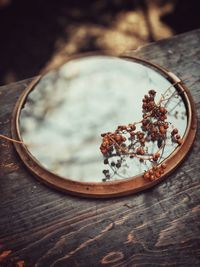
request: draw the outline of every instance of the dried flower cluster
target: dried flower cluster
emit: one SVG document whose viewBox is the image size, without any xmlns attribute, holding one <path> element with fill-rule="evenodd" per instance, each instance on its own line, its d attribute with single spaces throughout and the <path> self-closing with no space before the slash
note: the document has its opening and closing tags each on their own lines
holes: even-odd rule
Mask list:
<svg viewBox="0 0 200 267">
<path fill-rule="evenodd" d="M 166 104 L 170 98 L 166 99 L 163 94 L 157 104 L 155 101 L 156 91 L 150 90 L 147 95 L 146 94 L 142 100 L 142 107 L 143 117 L 141 121 L 125 125 L 121 125 L 113 132 L 102 133 L 102 141 L 100 149 L 104 157 L 104 164 L 109 165 L 110 168 L 103 170 L 104 177 L 102 181 L 107 181 L 111 179 L 111 170 L 114 175 L 125 162 L 127 158 L 136 158 L 141 162 L 149 162 L 151 167 L 143 173 L 143 178 L 149 181 L 153 181 L 159 178 L 164 173 L 167 166 L 165 163 L 161 164 L 159 162 L 163 153 L 167 138 L 170 136 L 172 142 L 180 145 L 182 141 L 177 129 L 172 126 L 167 120 L 168 110 L 167 112 Z M 151 153 L 149 148 L 151 144 L 156 144 L 157 148 L 157 152 Z M 137 129 L 139 124 L 140 130 Z"/>
</svg>

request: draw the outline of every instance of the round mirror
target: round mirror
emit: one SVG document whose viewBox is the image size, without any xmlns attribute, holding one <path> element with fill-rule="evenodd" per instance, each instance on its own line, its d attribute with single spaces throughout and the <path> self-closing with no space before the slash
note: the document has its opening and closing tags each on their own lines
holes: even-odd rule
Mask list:
<svg viewBox="0 0 200 267">
<path fill-rule="evenodd" d="M 145 189 L 157 183 L 177 166 L 187 153 L 193 141 L 196 130 L 196 123 L 191 96 L 181 81 L 173 74 L 161 68 L 143 60 L 126 57 L 116 57 L 105 55 L 75 57 L 56 69 L 52 70 L 37 78 L 33 82 L 24 92 L 17 103 L 12 124 L 12 133 L 13 137 L 23 141 L 23 145 L 15 144 L 18 153 L 31 172 L 48 184 L 65 191 L 80 195 L 99 197 L 118 196 Z"/>
</svg>

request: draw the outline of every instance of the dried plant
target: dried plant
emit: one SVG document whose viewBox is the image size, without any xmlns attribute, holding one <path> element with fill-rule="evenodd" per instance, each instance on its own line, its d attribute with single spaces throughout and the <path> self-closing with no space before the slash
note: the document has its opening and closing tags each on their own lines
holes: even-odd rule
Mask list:
<svg viewBox="0 0 200 267">
<path fill-rule="evenodd" d="M 143 174 L 144 179 L 151 181 L 158 179 L 164 173 L 167 166 L 166 163 L 160 163 L 165 147 L 167 139 L 171 139 L 172 143 L 176 143 L 177 145 L 181 145 L 182 141 L 181 137 L 177 128 L 175 128 L 168 120 L 169 111 L 167 109 L 167 105 L 173 97 L 178 97 L 177 90 L 169 96 L 170 88 L 176 84 L 172 84 L 161 96 L 157 104 L 155 101 L 156 91 L 152 90 L 149 90 L 142 100 L 142 108 L 143 118 L 138 122 L 118 126 L 114 132 L 109 132 L 101 134 L 102 138 L 102 142 L 100 146 L 101 153 L 103 154 L 104 159 L 104 163 L 108 168 L 104 169 L 103 172 L 104 176 L 103 181 L 109 181 L 114 175 L 118 173 L 121 167 L 126 165 L 126 159 L 138 159 L 140 163 L 144 163 L 150 166 Z M 157 151 L 152 153 L 151 146 L 155 146 L 156 143 Z"/>
</svg>

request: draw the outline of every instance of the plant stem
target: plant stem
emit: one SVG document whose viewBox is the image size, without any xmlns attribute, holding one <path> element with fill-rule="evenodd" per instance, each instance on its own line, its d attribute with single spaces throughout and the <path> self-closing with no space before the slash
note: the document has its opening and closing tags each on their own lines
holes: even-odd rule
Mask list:
<svg viewBox="0 0 200 267">
<path fill-rule="evenodd" d="M 0 138 L 2 138 L 11 142 L 22 144 L 23 144 L 23 141 L 16 140 L 1 134 L 0 133 Z"/>
</svg>

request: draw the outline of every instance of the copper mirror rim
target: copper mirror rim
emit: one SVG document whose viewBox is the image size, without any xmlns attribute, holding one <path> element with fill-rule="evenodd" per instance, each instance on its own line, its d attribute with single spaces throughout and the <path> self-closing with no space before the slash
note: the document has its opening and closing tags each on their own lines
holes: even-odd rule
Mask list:
<svg viewBox="0 0 200 267">
<path fill-rule="evenodd" d="M 142 174 L 125 179 L 116 181 L 104 182 L 80 182 L 64 178 L 51 172 L 43 167 L 39 162 L 29 151 L 24 144 L 14 143 L 15 148 L 22 161 L 33 175 L 45 184 L 62 191 L 75 195 L 94 198 L 104 198 L 122 196 L 138 192 L 152 187 L 160 182 L 176 169 L 184 159 L 191 147 L 194 141 L 197 129 L 197 120 L 194 102 L 189 91 L 182 81 L 173 74 L 164 68 L 146 60 L 134 57 L 124 55 L 119 57 L 122 58 L 150 66 L 156 69 L 172 83 L 176 83 L 177 79 L 181 81 L 175 86 L 182 92 L 182 98 L 185 103 L 187 109 L 188 117 L 187 127 L 183 139 L 182 145 L 178 147 L 163 161 L 167 163 L 165 174 L 153 182 L 147 181 L 143 178 Z M 20 113 L 24 105 L 29 94 L 40 80 L 50 69 L 46 69 L 30 83 L 20 96 L 16 104 L 12 114 L 11 127 L 11 133 L 13 138 L 22 141 L 19 128 L 19 121 Z M 87 53 L 68 58 L 65 63 L 76 58 L 94 55 L 94 53 Z M 95 53 L 95 55 L 107 55 L 104 53 Z"/>
</svg>

